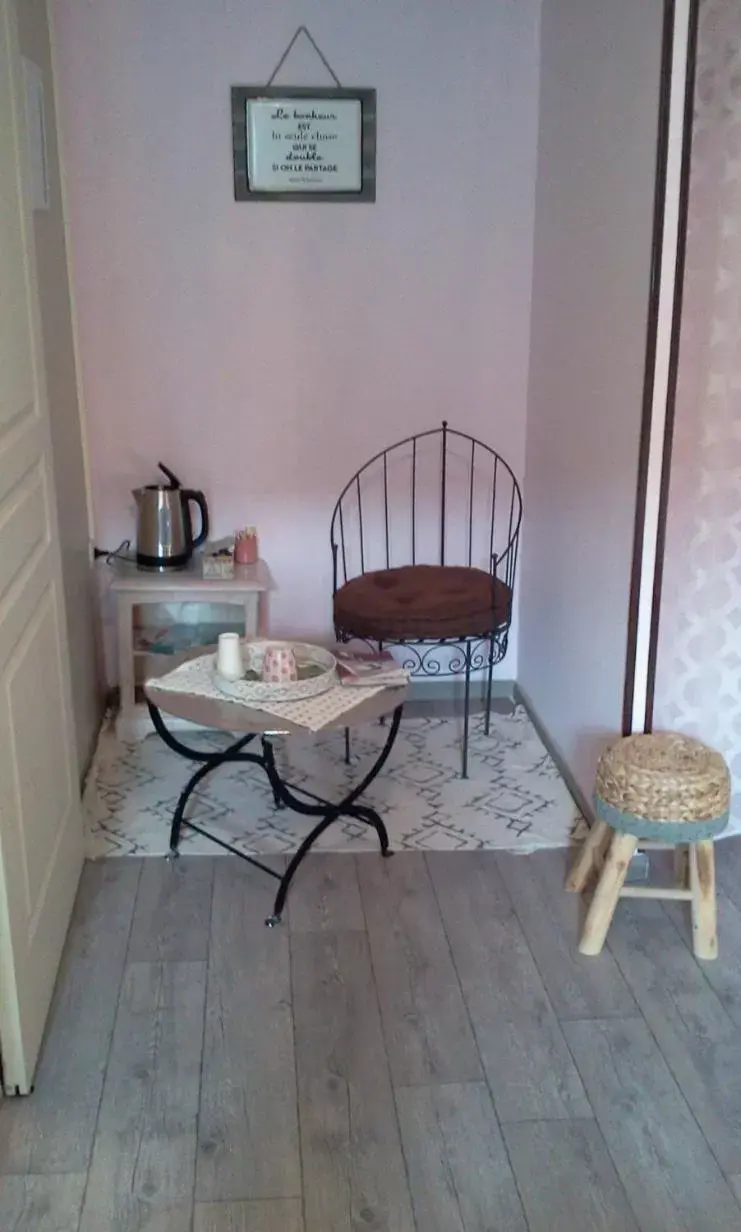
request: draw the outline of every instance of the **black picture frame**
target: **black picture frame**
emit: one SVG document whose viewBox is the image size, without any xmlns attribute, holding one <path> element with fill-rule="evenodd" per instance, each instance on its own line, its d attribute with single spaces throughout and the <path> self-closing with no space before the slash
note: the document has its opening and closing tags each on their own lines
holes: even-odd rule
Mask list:
<svg viewBox="0 0 741 1232">
<path fill-rule="evenodd" d="M 376 89 L 338 87 L 334 88 L 236 85 L 231 87 L 231 103 L 234 197 L 237 202 L 265 201 L 303 203 L 373 203 L 376 199 Z M 357 191 L 279 191 L 254 190 L 250 187 L 248 173 L 248 145 L 247 102 L 271 98 L 328 101 L 339 99 L 358 100 L 361 104 L 361 188 Z"/>
</svg>

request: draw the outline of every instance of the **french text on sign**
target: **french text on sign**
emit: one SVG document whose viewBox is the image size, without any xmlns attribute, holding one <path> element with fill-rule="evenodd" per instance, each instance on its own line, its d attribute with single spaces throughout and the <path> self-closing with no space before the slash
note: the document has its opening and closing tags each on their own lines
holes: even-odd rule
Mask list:
<svg viewBox="0 0 741 1232">
<path fill-rule="evenodd" d="M 338 192 L 360 192 L 362 185 L 362 107 L 360 99 L 337 99 L 329 107 L 320 100 L 303 100 L 298 106 L 290 100 L 256 99 L 246 101 L 248 179 L 251 191 L 278 192 L 305 191 Z"/>
</svg>

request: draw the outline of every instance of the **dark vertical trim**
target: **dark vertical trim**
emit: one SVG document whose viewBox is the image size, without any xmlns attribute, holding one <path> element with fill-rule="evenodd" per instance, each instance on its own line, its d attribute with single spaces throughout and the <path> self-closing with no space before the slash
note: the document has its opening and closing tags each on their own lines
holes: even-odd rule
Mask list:
<svg viewBox="0 0 741 1232">
<path fill-rule="evenodd" d="M 691 0 L 689 20 L 687 66 L 681 170 L 680 174 L 678 236 L 669 364 L 665 434 L 663 447 L 656 547 L 656 563 L 653 588 L 647 679 L 645 730 L 652 731 L 654 706 L 662 588 L 675 421 L 684 282 L 686 258 L 692 147 L 699 10 L 699 0 Z"/>
<path fill-rule="evenodd" d="M 365 573 L 364 552 L 364 539 L 363 522 L 362 499 L 360 480 L 360 473 L 358 473 L 355 480 L 356 484 L 358 507 L 359 530 L 360 550 L 361 575 Z"/>
<path fill-rule="evenodd" d="M 447 421 L 443 419 L 442 424 L 442 458 L 441 481 L 441 510 L 440 533 L 440 565 L 445 566 L 446 522 L 446 499 L 447 477 L 447 434 L 448 430 Z"/>
<path fill-rule="evenodd" d="M 473 516 L 473 503 L 475 472 L 475 456 L 476 442 L 472 438 L 471 447 L 470 476 L 469 483 L 469 531 L 468 554 L 468 566 L 471 567 L 472 561 L 472 542 Z"/>
<path fill-rule="evenodd" d="M 411 474 L 412 488 L 412 500 L 411 504 L 412 520 L 412 535 L 411 539 L 412 555 L 412 565 L 416 565 L 416 459 L 417 437 L 412 438 L 412 470 Z"/>
<path fill-rule="evenodd" d="M 386 569 L 390 568 L 389 522 L 388 493 L 387 451 L 384 451 L 383 455 L 384 493 L 385 525 L 386 553 Z"/>
<path fill-rule="evenodd" d="M 343 566 L 343 579 L 346 584 L 347 580 L 347 572 L 346 551 L 344 527 L 344 522 L 341 499 L 338 505 L 339 513 L 339 521 L 341 542 L 341 546 Z"/>
<path fill-rule="evenodd" d="M 490 567 L 492 561 L 496 561 L 496 556 L 494 548 L 494 530 L 496 506 L 496 493 L 497 479 L 498 457 L 495 457 L 492 490 L 491 518 L 490 531 L 490 538 L 489 559 Z M 493 573 L 496 575 L 496 568 Z"/>
<path fill-rule="evenodd" d="M 631 732 L 634 695 L 642 560 L 653 402 L 664 233 L 664 220 L 666 189 L 675 8 L 675 0 L 665 0 L 663 21 L 654 205 L 653 216 L 652 251 L 649 287 L 646 354 L 644 376 L 630 588 L 622 724 L 623 735 Z"/>
</svg>

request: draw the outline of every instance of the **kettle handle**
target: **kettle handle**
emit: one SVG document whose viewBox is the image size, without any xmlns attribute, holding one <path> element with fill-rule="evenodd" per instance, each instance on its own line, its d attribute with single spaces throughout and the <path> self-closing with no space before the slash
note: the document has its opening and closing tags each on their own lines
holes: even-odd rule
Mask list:
<svg viewBox="0 0 741 1232">
<path fill-rule="evenodd" d="M 209 531 L 209 521 L 208 508 L 205 496 L 202 491 L 180 489 L 180 493 L 183 503 L 186 504 L 193 502 L 197 504 L 200 511 L 201 519 L 201 528 L 198 536 L 191 539 L 190 548 L 197 548 L 207 539 Z M 186 525 L 189 525 L 189 519 L 186 519 Z"/>
<path fill-rule="evenodd" d="M 170 485 L 174 489 L 181 489 L 182 486 L 180 481 L 168 467 L 161 462 L 158 462 L 159 469 L 164 473 L 168 480 Z"/>
</svg>

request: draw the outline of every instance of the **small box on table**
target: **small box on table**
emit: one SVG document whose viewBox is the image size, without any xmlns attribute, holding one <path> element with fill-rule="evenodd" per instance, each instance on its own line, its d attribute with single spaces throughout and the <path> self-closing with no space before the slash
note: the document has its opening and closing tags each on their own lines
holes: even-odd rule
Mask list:
<svg viewBox="0 0 741 1232">
<path fill-rule="evenodd" d="M 202 554 L 202 575 L 204 579 L 221 580 L 229 580 L 234 578 L 234 540 L 229 538 L 206 544 Z"/>
</svg>

